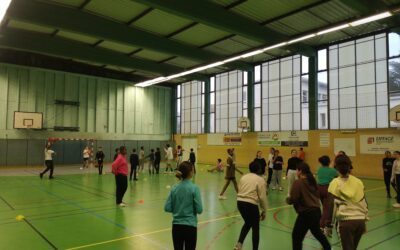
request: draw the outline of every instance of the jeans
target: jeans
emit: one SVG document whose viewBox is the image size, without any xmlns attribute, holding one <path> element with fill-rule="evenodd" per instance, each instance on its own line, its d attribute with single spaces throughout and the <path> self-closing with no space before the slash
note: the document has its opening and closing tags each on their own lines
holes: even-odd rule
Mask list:
<svg viewBox="0 0 400 250">
<path fill-rule="evenodd" d="M 279 187 L 281 187 L 282 179 L 282 170 L 273 170 L 272 179 L 272 187 L 274 187 L 274 188 L 278 186 Z"/>
</svg>

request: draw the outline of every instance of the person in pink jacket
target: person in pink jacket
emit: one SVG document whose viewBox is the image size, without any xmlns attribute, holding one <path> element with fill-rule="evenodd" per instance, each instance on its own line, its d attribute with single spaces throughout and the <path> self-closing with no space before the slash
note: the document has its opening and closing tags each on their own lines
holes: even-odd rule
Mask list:
<svg viewBox="0 0 400 250">
<path fill-rule="evenodd" d="M 126 205 L 123 201 L 123 197 L 127 189 L 128 164 L 126 158 L 127 151 L 125 146 L 121 146 L 119 150 L 119 154 L 115 160 L 112 164 L 112 172 L 115 176 L 116 184 L 116 204 L 121 207 L 125 207 Z"/>
</svg>

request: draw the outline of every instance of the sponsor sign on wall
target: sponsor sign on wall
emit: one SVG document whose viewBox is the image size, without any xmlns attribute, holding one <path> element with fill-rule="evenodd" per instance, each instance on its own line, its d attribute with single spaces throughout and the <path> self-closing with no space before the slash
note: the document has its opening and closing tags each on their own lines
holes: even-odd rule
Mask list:
<svg viewBox="0 0 400 250">
<path fill-rule="evenodd" d="M 363 154 L 379 154 L 383 155 L 385 151 L 391 151 L 400 150 L 400 136 L 398 135 L 360 135 L 360 153 Z"/>
<path fill-rule="evenodd" d="M 241 145 L 242 138 L 240 133 L 222 133 L 218 134 L 207 134 L 207 144 L 210 145 L 228 146 L 231 145 L 236 146 Z"/>
<path fill-rule="evenodd" d="M 261 146 L 278 147 L 276 146 L 298 147 L 308 146 L 308 132 L 306 131 L 288 131 L 284 132 L 262 132 L 258 133 L 257 137 L 258 145 Z"/>
</svg>

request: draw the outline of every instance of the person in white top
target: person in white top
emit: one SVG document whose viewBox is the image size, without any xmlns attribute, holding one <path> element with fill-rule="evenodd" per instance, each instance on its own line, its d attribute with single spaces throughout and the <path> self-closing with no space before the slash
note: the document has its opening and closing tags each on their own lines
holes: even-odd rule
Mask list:
<svg viewBox="0 0 400 250">
<path fill-rule="evenodd" d="M 167 144 L 165 149 L 164 147 L 164 149 L 166 156 L 166 160 L 167 160 L 166 164 L 166 168 L 165 173 L 167 173 L 169 168 L 170 169 L 172 173 L 173 171 L 172 166 L 174 162 L 174 158 L 172 146 L 171 148 L 170 144 Z"/>
<path fill-rule="evenodd" d="M 394 184 L 396 188 L 395 189 L 397 193 L 396 199 L 396 203 L 392 205 L 394 206 L 392 207 L 399 208 L 400 208 L 400 153 L 399 151 L 395 151 L 394 154 L 395 160 L 392 167 L 391 183 L 395 183 Z"/>
<path fill-rule="evenodd" d="M 271 181 L 273 173 L 273 162 L 274 158 L 275 150 L 272 146 L 270 149 L 270 152 L 268 158 L 267 167 L 268 165 L 268 170 L 267 185 L 267 189 L 269 188 Z"/>
<path fill-rule="evenodd" d="M 89 164 L 90 150 L 88 146 L 86 146 L 83 151 L 83 166 L 79 169 L 88 168 Z"/>
<path fill-rule="evenodd" d="M 261 167 L 258 163 L 253 161 L 249 166 L 250 173 L 247 174 L 242 177 L 239 182 L 239 191 L 237 195 L 237 203 L 238 209 L 241 215 L 245 222 L 241 230 L 240 236 L 238 241 L 234 249 L 238 250 L 242 248 L 243 243 L 250 229 L 252 229 L 252 237 L 253 249 L 258 249 L 259 241 L 259 224 L 260 220 L 264 220 L 266 215 L 267 206 L 266 187 L 265 179 L 256 174 L 261 172 Z M 260 214 L 258 206 L 260 206 L 261 210 L 261 214 Z"/>
<path fill-rule="evenodd" d="M 53 155 L 55 155 L 55 153 L 54 151 L 50 149 L 52 144 L 48 143 L 45 148 L 44 153 L 46 169 L 42 172 L 40 174 L 40 178 L 42 179 L 44 174 L 48 171 L 50 170 L 49 179 L 53 179 L 54 178 L 53 175 L 54 166 L 53 161 Z"/>
<path fill-rule="evenodd" d="M 139 172 L 142 172 L 144 168 L 145 158 L 145 154 L 144 147 L 142 146 L 140 147 L 139 156 Z"/>
</svg>

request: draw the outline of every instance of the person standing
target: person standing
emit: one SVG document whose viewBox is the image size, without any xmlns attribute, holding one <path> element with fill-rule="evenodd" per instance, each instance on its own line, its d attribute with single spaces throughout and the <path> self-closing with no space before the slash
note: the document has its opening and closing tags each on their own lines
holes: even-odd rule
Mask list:
<svg viewBox="0 0 400 250">
<path fill-rule="evenodd" d="M 233 160 L 233 152 L 232 148 L 227 150 L 228 154 L 226 170 L 226 174 L 225 176 L 226 182 L 218 198 L 224 200 L 226 199 L 226 195 L 225 197 L 224 194 L 226 190 L 230 183 L 231 182 L 233 182 L 236 193 L 238 192 L 238 187 L 237 185 L 235 173 L 236 171 L 243 175 L 243 173 L 238 169 L 236 167 Z"/>
<path fill-rule="evenodd" d="M 103 168 L 103 164 L 105 156 L 104 152 L 103 151 L 102 147 L 99 147 L 97 152 L 96 153 L 95 159 L 97 160 L 98 169 L 99 173 L 99 175 L 102 175 Z"/>
<path fill-rule="evenodd" d="M 191 180 L 193 176 L 193 168 L 190 162 L 185 161 L 179 165 L 175 176 L 181 181 L 172 188 L 169 194 L 164 207 L 164 211 L 173 214 L 172 231 L 173 244 L 175 250 L 196 250 L 197 234 L 197 214 L 201 214 L 203 210 L 202 202 L 199 187 L 192 182 Z"/>
<path fill-rule="evenodd" d="M 176 169 L 182 161 L 183 154 L 183 150 L 181 146 L 179 145 L 177 146 L 176 155 Z"/>
<path fill-rule="evenodd" d="M 250 173 L 242 176 L 239 182 L 239 191 L 237 195 L 237 203 L 238 209 L 245 223 L 242 228 L 240 234 L 239 239 L 234 249 L 238 250 L 242 249 L 242 246 L 247 235 L 250 229 L 252 229 L 252 239 L 253 249 L 258 249 L 259 241 L 259 222 L 265 219 L 267 207 L 266 186 L 264 178 L 260 177 L 259 174 L 261 171 L 260 164 L 254 160 L 249 166 Z M 260 206 L 261 210 L 261 216 L 259 210 L 258 205 Z"/>
<path fill-rule="evenodd" d="M 189 161 L 193 166 L 194 174 L 196 174 L 196 156 L 194 152 L 193 148 L 190 149 Z"/>
<path fill-rule="evenodd" d="M 396 199 L 396 203 L 392 205 L 394 206 L 392 207 L 399 208 L 400 208 L 400 153 L 399 151 L 395 151 L 394 154 L 395 160 L 393 164 L 392 171 L 391 179 L 391 183 L 395 183 L 394 184 L 397 194 Z"/>
<path fill-rule="evenodd" d="M 142 172 L 144 168 L 145 158 L 145 154 L 144 147 L 142 146 L 140 147 L 139 156 L 139 172 Z"/>
<path fill-rule="evenodd" d="M 301 161 L 305 161 L 305 153 L 302 147 L 301 147 L 298 153 L 298 157 Z"/>
<path fill-rule="evenodd" d="M 42 180 L 44 174 L 48 171 L 50 171 L 49 178 L 49 179 L 53 179 L 54 178 L 53 175 L 54 168 L 53 159 L 53 155 L 57 154 L 52 150 L 51 149 L 51 145 L 52 144 L 48 143 L 45 148 L 44 153 L 45 162 L 46 168 L 44 171 L 39 174 L 39 175 Z"/>
<path fill-rule="evenodd" d="M 88 168 L 89 163 L 90 151 L 89 147 L 86 146 L 83 151 L 83 166 L 79 169 Z"/>
<path fill-rule="evenodd" d="M 131 171 L 130 172 L 130 181 L 132 181 L 132 173 L 134 177 L 133 180 L 135 181 L 139 180 L 137 178 L 137 170 L 139 163 L 139 157 L 137 153 L 136 154 L 136 149 L 134 149 L 133 148 L 132 153 L 130 156 Z"/>
<path fill-rule="evenodd" d="M 271 183 L 271 181 L 273 174 L 273 163 L 274 153 L 275 149 L 272 147 L 271 147 L 269 152 L 267 166 L 268 164 L 268 170 L 267 185 L 267 189 L 268 189 Z"/>
<path fill-rule="evenodd" d="M 156 174 L 159 174 L 160 165 L 161 159 L 161 155 L 160 148 L 157 147 L 155 154 L 155 158 L 154 165 L 156 172 Z"/>
<path fill-rule="evenodd" d="M 279 155 L 279 150 L 274 150 L 273 165 L 272 185 L 272 190 L 274 190 L 279 187 L 279 191 L 283 191 L 282 182 L 282 174 L 284 161 L 282 157 L 282 156 Z"/>
<path fill-rule="evenodd" d="M 148 167 L 149 173 L 150 175 L 155 173 L 154 169 L 154 165 L 155 159 L 154 148 L 153 150 L 152 148 L 150 153 L 146 158 L 150 159 L 149 160 Z"/>
<path fill-rule="evenodd" d="M 288 196 L 289 196 L 292 185 L 297 178 L 297 165 L 302 162 L 297 156 L 297 151 L 294 149 L 292 149 L 291 154 L 291 158 L 289 158 L 288 163 L 286 174 L 286 176 L 288 183 Z"/>
<path fill-rule="evenodd" d="M 257 151 L 256 158 L 254 159 L 254 163 L 255 162 L 260 165 L 260 172 L 256 174 L 258 174 L 264 176 L 266 171 L 266 166 L 267 164 L 265 160 L 262 156 L 262 151 Z"/>
<path fill-rule="evenodd" d="M 169 145 L 171 144 L 167 144 L 165 149 L 164 149 L 166 156 L 166 160 L 167 160 L 166 164 L 166 168 L 165 173 L 167 173 L 169 168 L 170 169 L 172 173 L 173 172 L 173 168 L 172 168 L 174 156 L 173 154 L 173 150 L 171 146 Z"/>
<path fill-rule="evenodd" d="M 310 230 L 313 235 L 320 243 L 323 247 L 324 250 L 330 250 L 331 248 L 330 244 L 325 236 L 320 229 L 319 224 L 321 216 L 320 204 L 318 192 L 317 183 L 307 164 L 303 162 L 297 165 L 297 170 L 296 172 L 298 179 L 293 182 L 287 201 L 288 205 L 293 205 L 298 215 L 292 232 L 292 246 L 293 250 L 298 250 L 302 249 L 303 241 L 308 230 Z"/>
<path fill-rule="evenodd" d="M 383 158 L 382 163 L 383 172 L 384 176 L 384 182 L 386 187 L 387 197 L 387 198 L 391 198 L 390 186 L 391 186 L 390 179 L 391 181 L 392 170 L 393 164 L 395 160 L 391 155 L 391 153 L 390 151 L 386 151 L 385 154 L 385 158 Z"/>
<path fill-rule="evenodd" d="M 357 248 L 362 236 L 366 231 L 366 222 L 368 219 L 368 205 L 366 199 L 365 200 L 364 186 L 361 180 L 351 175 L 351 161 L 349 157 L 345 155 L 338 155 L 335 160 L 335 169 L 339 172 L 339 177 L 332 180 L 328 188 L 329 196 L 333 202 L 330 202 L 330 209 L 328 209 L 334 213 L 330 213 L 336 221 L 336 228 L 343 250 L 355 250 Z"/>
<path fill-rule="evenodd" d="M 328 219 L 330 211 L 329 210 L 328 187 L 331 181 L 338 176 L 336 169 L 329 167 L 330 163 L 330 158 L 325 155 L 318 159 L 321 166 L 318 170 L 317 173 L 318 187 L 319 195 L 323 209 L 321 218 L 320 223 L 320 228 L 324 230 L 324 231 L 327 236 L 331 236 L 331 221 Z"/>
<path fill-rule="evenodd" d="M 121 207 L 125 207 L 126 205 L 123 201 L 123 197 L 127 189 L 128 164 L 126 160 L 126 156 L 127 152 L 125 146 L 121 146 L 119 150 L 119 152 L 118 156 L 114 162 L 112 164 L 112 172 L 115 176 L 116 186 L 116 204 Z"/>
</svg>

